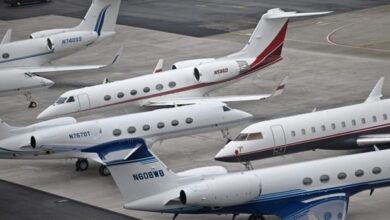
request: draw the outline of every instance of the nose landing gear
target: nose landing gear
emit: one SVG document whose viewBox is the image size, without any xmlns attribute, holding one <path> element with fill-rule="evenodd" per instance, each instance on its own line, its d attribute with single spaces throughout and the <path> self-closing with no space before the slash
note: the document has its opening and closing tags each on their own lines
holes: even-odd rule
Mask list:
<svg viewBox="0 0 390 220">
<path fill-rule="evenodd" d="M 29 103 L 28 108 L 36 108 L 37 106 L 37 104 L 34 100 L 31 93 L 29 92 L 27 93 L 26 93 L 23 95 L 27 98 L 26 99 Z"/>
</svg>

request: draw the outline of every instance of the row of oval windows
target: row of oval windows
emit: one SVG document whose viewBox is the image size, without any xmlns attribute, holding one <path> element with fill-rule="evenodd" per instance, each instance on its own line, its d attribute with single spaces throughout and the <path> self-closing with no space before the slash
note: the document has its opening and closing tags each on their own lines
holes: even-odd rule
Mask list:
<svg viewBox="0 0 390 220">
<path fill-rule="evenodd" d="M 356 120 L 352 119 L 354 120 L 351 120 L 351 124 L 352 126 L 356 126 Z M 346 122 L 344 121 L 341 122 L 341 127 L 344 128 L 346 127 Z M 331 127 L 333 130 L 336 129 L 336 124 L 332 122 Z M 372 116 L 372 120 L 373 122 L 377 122 L 377 118 L 376 116 Z M 365 118 L 361 118 L 361 122 L 362 124 L 366 124 L 366 120 Z M 326 127 L 325 125 L 321 125 L 321 129 L 322 131 L 326 131 Z M 387 114 L 383 114 L 383 120 L 387 120 L 388 118 Z M 305 129 L 301 129 L 301 134 L 304 135 L 306 134 L 306 130 Z M 316 133 L 316 128 L 314 127 L 312 127 L 311 130 L 312 133 Z M 292 131 L 291 132 L 291 136 L 296 136 L 296 132 L 294 130 Z"/>
<path fill-rule="evenodd" d="M 313 180 L 309 177 L 305 177 L 302 182 L 304 186 L 305 185 L 308 186 L 312 184 Z M 329 182 L 330 178 L 328 175 L 325 174 L 320 176 L 320 182 L 325 183 Z M 343 180 L 347 178 L 347 174 L 344 172 L 340 172 L 337 176 L 337 177 L 339 180 Z M 382 169 L 379 167 L 375 167 L 372 169 L 372 173 L 376 175 L 381 173 Z M 364 175 L 364 171 L 360 169 L 359 169 L 355 171 L 355 176 L 357 177 L 361 177 Z"/>
<path fill-rule="evenodd" d="M 131 127 L 128 127 L 127 131 L 129 134 L 133 134 L 135 133 L 137 129 L 133 126 L 129 126 Z M 120 136 L 122 133 L 123 132 L 119 129 L 114 129 L 113 131 L 113 135 L 116 136 Z M 165 123 L 161 122 L 160 122 L 155 126 L 160 129 L 161 129 L 165 127 Z M 191 124 L 193 121 L 194 120 L 190 117 L 189 117 L 185 119 L 185 121 L 187 124 Z M 151 130 L 150 129 L 150 125 L 146 124 L 141 128 L 145 131 Z M 172 126 L 176 126 L 179 125 L 179 121 L 177 120 L 172 120 L 171 123 Z"/>
<path fill-rule="evenodd" d="M 168 85 L 171 89 L 172 88 L 176 87 L 176 82 L 172 81 L 168 83 Z M 155 88 L 156 88 L 156 90 L 160 91 L 165 87 L 161 84 L 157 84 Z M 137 95 L 138 91 L 134 89 L 130 91 L 130 95 L 134 96 Z M 125 94 L 122 92 L 118 92 L 117 95 L 118 98 L 123 98 Z M 150 92 L 150 87 L 144 87 L 143 92 L 146 93 Z M 105 95 L 104 98 L 105 101 L 109 101 L 111 98 L 111 96 L 109 95 Z"/>
</svg>

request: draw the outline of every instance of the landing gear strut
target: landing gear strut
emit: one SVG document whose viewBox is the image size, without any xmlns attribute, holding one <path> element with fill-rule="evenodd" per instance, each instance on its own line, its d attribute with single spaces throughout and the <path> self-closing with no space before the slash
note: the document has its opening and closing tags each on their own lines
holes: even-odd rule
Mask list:
<svg viewBox="0 0 390 220">
<path fill-rule="evenodd" d="M 81 158 L 83 159 L 78 159 L 75 165 L 76 169 L 76 171 L 84 171 L 88 169 L 89 165 L 89 163 L 87 159 Z"/>
<path fill-rule="evenodd" d="M 226 144 L 230 142 L 232 139 L 232 137 L 230 133 L 228 128 L 224 129 L 222 129 L 221 132 L 223 136 L 224 139 L 225 137 L 226 141 L 227 139 Z"/>
<path fill-rule="evenodd" d="M 37 106 L 37 104 L 34 100 L 31 93 L 29 92 L 24 94 L 26 98 L 26 99 L 29 103 L 28 108 L 36 108 Z"/>
<path fill-rule="evenodd" d="M 110 174 L 110 172 L 108 168 L 106 167 L 108 166 L 102 165 L 99 167 L 99 174 L 102 176 L 109 176 Z"/>
<path fill-rule="evenodd" d="M 248 218 L 248 220 L 265 220 L 265 217 L 263 215 L 255 214 L 251 214 Z"/>
</svg>

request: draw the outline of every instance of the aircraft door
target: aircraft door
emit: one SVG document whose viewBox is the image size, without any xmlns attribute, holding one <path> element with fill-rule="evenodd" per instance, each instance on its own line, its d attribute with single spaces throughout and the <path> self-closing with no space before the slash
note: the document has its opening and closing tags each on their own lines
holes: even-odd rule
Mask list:
<svg viewBox="0 0 390 220">
<path fill-rule="evenodd" d="M 81 94 L 77 96 L 79 104 L 79 111 L 80 111 L 90 108 L 90 102 L 89 98 L 87 94 Z"/>
<path fill-rule="evenodd" d="M 270 127 L 273 135 L 274 140 L 274 144 L 275 148 L 274 147 L 273 155 L 279 155 L 285 153 L 286 149 L 286 140 L 284 131 L 282 126 L 280 125 L 274 125 Z"/>
</svg>

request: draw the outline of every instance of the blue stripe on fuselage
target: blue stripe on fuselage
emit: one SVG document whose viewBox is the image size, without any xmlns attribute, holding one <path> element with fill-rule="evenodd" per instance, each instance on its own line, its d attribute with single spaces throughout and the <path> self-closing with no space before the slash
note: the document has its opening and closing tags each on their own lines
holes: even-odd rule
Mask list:
<svg viewBox="0 0 390 220">
<path fill-rule="evenodd" d="M 6 63 L 15 61 L 19 60 L 28 59 L 34 57 L 42 56 L 47 55 L 55 52 L 53 51 L 55 50 L 50 50 L 52 51 L 49 51 L 41 53 L 34 54 L 20 57 L 9 59 L 1 61 L 0 60 L 0 64 L 2 63 Z M 15 68 L 17 68 L 16 66 Z"/>
</svg>

